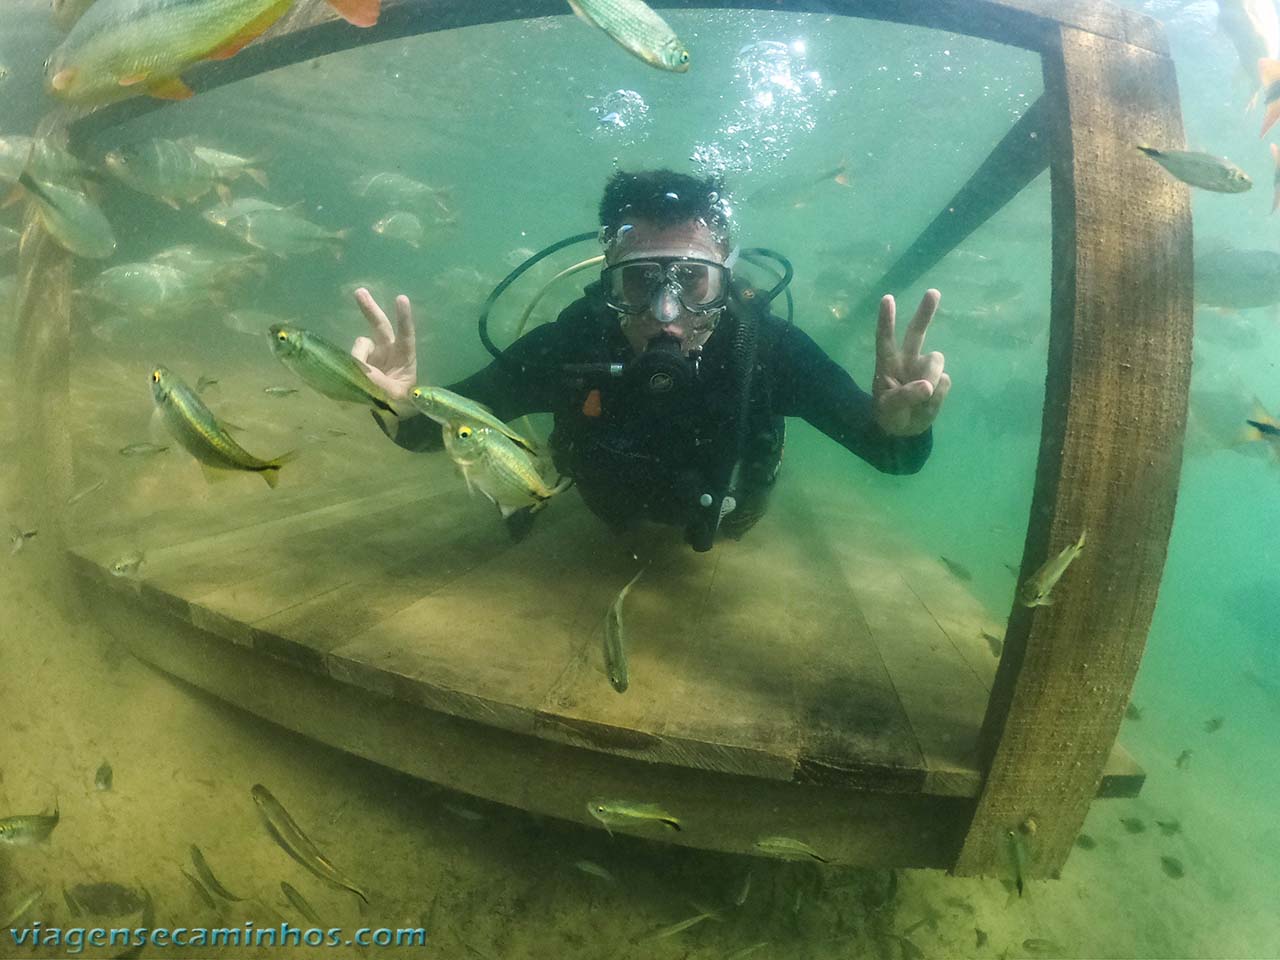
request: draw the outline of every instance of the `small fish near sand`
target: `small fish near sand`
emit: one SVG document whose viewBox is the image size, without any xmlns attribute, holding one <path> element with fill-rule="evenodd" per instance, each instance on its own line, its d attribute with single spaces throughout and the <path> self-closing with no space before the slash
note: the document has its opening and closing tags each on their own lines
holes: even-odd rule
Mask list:
<svg viewBox="0 0 1280 960">
<path fill-rule="evenodd" d="M 323 922 L 314 909 L 301 893 L 285 881 L 281 881 L 280 886 L 283 893 L 293 907 L 310 923 L 319 928 L 325 928 L 329 926 Z"/>
<path fill-rule="evenodd" d="M 569 0 L 569 4 L 576 16 L 588 24 L 599 28 L 632 54 L 652 66 L 673 72 L 683 73 L 688 71 L 691 59 L 689 53 L 669 25 L 642 0 Z"/>
<path fill-rule="evenodd" d="M 0 930 L 15 927 L 42 898 L 44 894 L 44 887 L 37 887 L 18 898 L 11 911 L 0 918 Z"/>
<path fill-rule="evenodd" d="M 626 649 L 626 642 L 623 618 L 623 606 L 628 593 L 648 567 L 637 572 L 621 590 L 606 614 L 603 629 L 603 651 L 605 671 L 611 685 L 616 692 L 623 693 L 629 688 L 629 670 Z"/>
<path fill-rule="evenodd" d="M 113 769 L 108 761 L 103 760 L 95 774 L 94 783 L 95 789 L 102 792 L 111 791 L 113 786 Z"/>
<path fill-rule="evenodd" d="M 233 894 L 219 882 L 197 845 L 192 844 L 189 851 L 192 863 L 199 877 L 206 888 L 223 899 L 232 902 L 239 902 L 247 899 Z"/>
<path fill-rule="evenodd" d="M 1161 865 L 1163 870 L 1166 875 L 1173 879 L 1182 879 L 1185 875 L 1185 868 L 1178 858 L 1166 855 L 1161 857 Z"/>
<path fill-rule="evenodd" d="M 938 555 L 941 561 L 951 573 L 954 576 L 959 580 L 964 582 L 968 582 L 972 581 L 972 574 L 965 566 L 942 555 Z"/>
<path fill-rule="evenodd" d="M 140 442 L 127 445 L 118 451 L 121 456 L 130 457 L 147 457 L 166 452 L 171 448 L 167 445 L 161 445 L 149 442 Z"/>
<path fill-rule="evenodd" d="M 1146 828 L 1145 822 L 1139 818 L 1131 817 L 1123 817 L 1120 821 L 1126 831 L 1131 834 L 1137 834 L 1145 832 Z"/>
<path fill-rule="evenodd" d="M 38 531 L 34 529 L 28 530 L 22 528 L 15 525 L 11 525 L 9 533 L 10 555 L 15 555 L 22 550 L 26 543 L 37 535 Z"/>
<path fill-rule="evenodd" d="M 611 884 L 615 885 L 619 884 L 615 876 L 605 868 L 591 861 L 583 860 L 578 860 L 573 865 L 576 869 L 587 875 L 592 876 Z"/>
<path fill-rule="evenodd" d="M 1220 716 L 1216 716 L 1206 721 L 1203 725 L 1204 732 L 1211 734 L 1216 732 L 1222 728 L 1225 722 L 1225 717 Z"/>
<path fill-rule="evenodd" d="M 636 941 L 638 943 L 645 943 L 660 940 L 680 933 L 705 920 L 714 917 L 712 913 L 703 912 L 683 920 L 658 929 Z"/>
<path fill-rule="evenodd" d="M 807 859 L 822 863 L 831 863 L 829 859 L 823 856 L 809 844 L 793 838 L 782 836 L 767 836 L 756 839 L 753 846 L 758 850 L 771 856 L 783 859 Z"/>
<path fill-rule="evenodd" d="M 368 905 L 369 901 L 368 895 L 340 872 L 316 847 L 279 802 L 264 785 L 256 784 L 251 788 L 251 795 L 256 805 L 265 828 L 274 840 L 297 862 L 316 876 L 334 886 L 352 892 Z"/>
<path fill-rule="evenodd" d="M 0 844 L 15 846 L 25 846 L 47 841 L 60 819 L 59 809 L 56 803 L 52 814 L 17 815 L 0 818 Z"/>
<path fill-rule="evenodd" d="M 156 366 L 150 375 L 154 402 L 164 424 L 177 441 L 199 462 L 209 478 L 209 470 L 258 472 L 271 489 L 277 487 L 279 471 L 293 457 L 292 452 L 266 461 L 250 454 L 233 439 L 195 392 L 182 380 L 163 366 Z"/>
<path fill-rule="evenodd" d="M 993 657 L 998 659 L 1002 656 L 1004 643 L 1003 639 L 988 632 L 982 630 L 981 635 L 986 642 Z"/>
<path fill-rule="evenodd" d="M 1184 151 L 1165 151 L 1147 146 L 1140 145 L 1136 148 L 1155 161 L 1174 177 L 1190 186 L 1221 193 L 1242 193 L 1252 188 L 1252 181 L 1244 171 L 1228 160 L 1200 152 Z"/>
<path fill-rule="evenodd" d="M 1080 833 L 1075 840 L 1075 846 L 1083 850 L 1094 850 L 1097 846 L 1097 842 L 1090 834 Z"/>
<path fill-rule="evenodd" d="M 1170 821 L 1160 820 L 1155 821 L 1162 835 L 1167 836 L 1178 835 L 1181 831 L 1181 825 L 1179 820 L 1175 819 Z"/>
<path fill-rule="evenodd" d="M 1049 559 L 1023 584 L 1019 591 L 1019 602 L 1025 606 L 1032 607 L 1052 605 L 1053 601 L 1049 595 L 1070 565 L 1083 550 L 1086 539 L 1086 532 L 1082 530 L 1076 542 L 1067 546 L 1056 556 Z"/>
<path fill-rule="evenodd" d="M 677 832 L 683 830 L 680 821 L 657 803 L 592 798 L 586 805 L 588 814 L 604 825 L 608 833 L 611 826 L 635 826 L 650 823 L 656 823 Z"/>
<path fill-rule="evenodd" d="M 1180 770 L 1184 770 L 1188 768 L 1193 752 L 1189 749 L 1184 749 L 1178 756 L 1175 761 L 1175 767 Z"/>
<path fill-rule="evenodd" d="M 135 551 L 116 558 L 110 563 L 109 572 L 116 577 L 131 577 L 137 574 L 141 567 L 145 562 L 145 555 L 140 551 Z"/>
</svg>

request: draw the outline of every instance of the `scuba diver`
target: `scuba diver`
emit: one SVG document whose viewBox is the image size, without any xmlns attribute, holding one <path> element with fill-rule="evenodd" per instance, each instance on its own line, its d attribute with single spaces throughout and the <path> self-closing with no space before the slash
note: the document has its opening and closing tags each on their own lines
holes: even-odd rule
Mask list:
<svg viewBox="0 0 1280 960">
<path fill-rule="evenodd" d="M 694 550 L 709 550 L 718 534 L 738 539 L 763 515 L 782 463 L 786 416 L 802 418 L 883 473 L 912 474 L 922 468 L 932 448 L 932 425 L 951 386 L 941 353 L 920 351 L 941 295 L 927 291 L 899 349 L 895 341 L 895 301 L 888 294 L 880 302 L 875 371 L 868 394 L 802 330 L 772 313 L 769 304 L 790 278 L 789 263 L 782 283 L 767 293 L 741 282 L 731 271 L 740 253 L 732 244 L 729 215 L 720 181 L 658 170 L 615 174 L 607 182 L 598 212 L 604 255 L 599 277 L 551 323 L 534 328 L 500 352 L 487 337 L 488 305 L 481 318 L 480 336 L 496 358 L 486 368 L 446 388 L 488 406 L 503 422 L 543 411 L 555 416 L 549 447 L 560 474 L 573 479 L 587 507 L 619 534 L 642 520 L 681 527 Z M 396 299 L 397 331 L 365 288 L 355 298 L 372 328 L 372 338 L 359 337 L 350 352 L 391 398 L 399 418 L 382 426 L 398 445 L 417 452 L 442 449 L 441 425 L 413 410 L 408 395 L 417 383 L 414 326 L 408 297 Z M 501 284 L 489 302 L 528 265 L 528 261 Z M 548 248 L 540 257 L 581 237 Z"/>
</svg>

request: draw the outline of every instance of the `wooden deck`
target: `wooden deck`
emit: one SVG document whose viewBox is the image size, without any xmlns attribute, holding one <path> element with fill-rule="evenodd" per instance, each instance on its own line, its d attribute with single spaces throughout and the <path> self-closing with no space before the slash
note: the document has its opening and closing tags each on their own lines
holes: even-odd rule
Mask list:
<svg viewBox="0 0 1280 960">
<path fill-rule="evenodd" d="M 434 717 L 442 715 L 527 738 L 653 765 L 815 787 L 970 799 L 980 792 L 975 748 L 997 662 L 981 632 L 1004 633 L 937 558 L 903 550 L 852 493 L 824 494 L 820 512 L 802 492 L 790 489 L 749 537 L 697 555 L 668 535 L 629 545 L 612 537 L 571 492 L 548 506 L 527 541 L 513 546 L 489 504 L 468 495 L 446 457 L 410 457 L 384 485 L 260 488 L 251 476 L 236 508 L 183 505 L 154 511 L 143 520 L 116 518 L 72 550 L 76 569 L 93 593 L 112 595 L 157 625 L 196 627 L 225 655 L 265 667 L 263 656 L 335 682 L 355 697 L 374 694 Z M 600 626 L 617 591 L 638 568 L 631 547 L 651 562 L 625 606 L 631 688 L 619 696 L 604 677 Z M 163 668 L 261 713 L 234 691 L 201 682 L 200 667 L 143 643 L 138 652 Z M 1100 795 L 1134 795 L 1142 773 L 1118 749 L 1101 784 Z M 141 547 L 148 558 L 137 579 L 110 575 L 111 561 Z"/>
</svg>

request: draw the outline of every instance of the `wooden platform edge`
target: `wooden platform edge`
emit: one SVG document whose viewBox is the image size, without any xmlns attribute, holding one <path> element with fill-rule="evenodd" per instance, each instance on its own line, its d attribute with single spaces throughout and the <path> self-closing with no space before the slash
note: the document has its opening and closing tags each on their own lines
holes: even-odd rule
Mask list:
<svg viewBox="0 0 1280 960">
<path fill-rule="evenodd" d="M 410 775 L 509 806 L 599 829 L 586 810 L 592 796 L 661 803 L 683 822 L 683 831 L 621 830 L 635 835 L 696 848 L 757 855 L 752 843 L 761 836 L 784 835 L 807 841 L 836 864 L 879 867 L 942 868 L 952 860 L 972 811 L 971 799 L 903 795 L 886 804 L 884 796 L 741 777 L 636 761 L 506 731 L 434 713 L 361 690 L 229 644 L 188 624 L 162 617 L 144 618 L 127 595 L 86 581 L 86 598 L 103 624 L 142 661 L 265 720 L 323 743 Z"/>
<path fill-rule="evenodd" d="M 221 644 L 229 653 L 324 678 L 354 692 L 398 701 L 407 709 L 460 722 L 469 722 L 615 758 L 712 774 L 734 775 L 733 769 L 677 764 L 672 757 L 688 757 L 688 750 L 666 750 L 663 736 L 556 714 L 545 709 L 536 711 L 531 729 L 523 723 L 503 723 L 512 713 L 498 705 L 469 710 L 456 694 L 425 700 L 418 689 L 406 692 L 403 682 L 391 673 L 383 677 L 376 666 L 334 663 L 326 653 L 217 613 L 128 577 L 114 576 L 105 565 L 71 550 L 71 569 L 88 595 L 95 597 L 109 596 L 133 609 L 134 622 L 150 616 L 155 629 L 197 630 L 206 646 Z M 754 776 L 751 781 L 832 788 L 849 795 L 858 793 L 901 796 L 923 795 L 959 799 L 976 798 L 982 785 L 977 769 L 889 768 L 882 764 L 834 764 L 804 753 L 798 758 L 777 757 L 775 765 L 759 765 L 758 770 L 778 769 L 779 777 Z M 1098 797 L 1136 797 L 1146 775 L 1117 743 L 1108 760 L 1098 788 Z M 164 669 L 183 677 L 179 669 Z"/>
</svg>

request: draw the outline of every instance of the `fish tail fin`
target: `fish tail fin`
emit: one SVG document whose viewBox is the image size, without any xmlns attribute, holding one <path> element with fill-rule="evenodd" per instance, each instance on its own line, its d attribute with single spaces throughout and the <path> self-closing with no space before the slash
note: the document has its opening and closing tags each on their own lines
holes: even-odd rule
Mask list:
<svg viewBox="0 0 1280 960">
<path fill-rule="evenodd" d="M 1137 149 L 1149 157 L 1156 158 L 1161 156 L 1161 151 L 1155 148 L 1140 144 L 1135 146 Z"/>
<path fill-rule="evenodd" d="M 832 179 L 836 184 L 847 187 L 851 186 L 851 178 L 849 172 L 849 162 L 846 157 L 839 162 Z"/>
<path fill-rule="evenodd" d="M 1086 543 L 1086 530 L 1082 528 L 1081 533 L 1075 545 L 1077 550 L 1082 550 Z"/>
<path fill-rule="evenodd" d="M 256 168 L 246 168 L 244 171 L 245 175 L 249 176 L 253 181 L 266 190 L 269 187 L 267 175 L 264 170 Z"/>
<path fill-rule="evenodd" d="M 278 486 L 280 470 L 283 466 L 297 458 L 299 452 L 294 450 L 277 457 L 269 463 L 260 471 L 264 480 L 270 488 L 274 489 Z"/>
<path fill-rule="evenodd" d="M 227 184 L 219 182 L 215 186 L 215 191 L 222 203 L 227 204 L 231 202 L 232 198 L 232 193 L 230 188 Z"/>
<path fill-rule="evenodd" d="M 1249 419 L 1255 422 L 1261 432 L 1267 432 L 1265 427 L 1280 428 L 1280 422 L 1273 418 L 1258 398 L 1255 395 L 1252 399 L 1252 411 Z"/>
<path fill-rule="evenodd" d="M 355 26 L 365 28 L 374 26 L 378 21 L 380 14 L 380 0 L 328 0 L 330 6 L 345 20 Z"/>
</svg>

